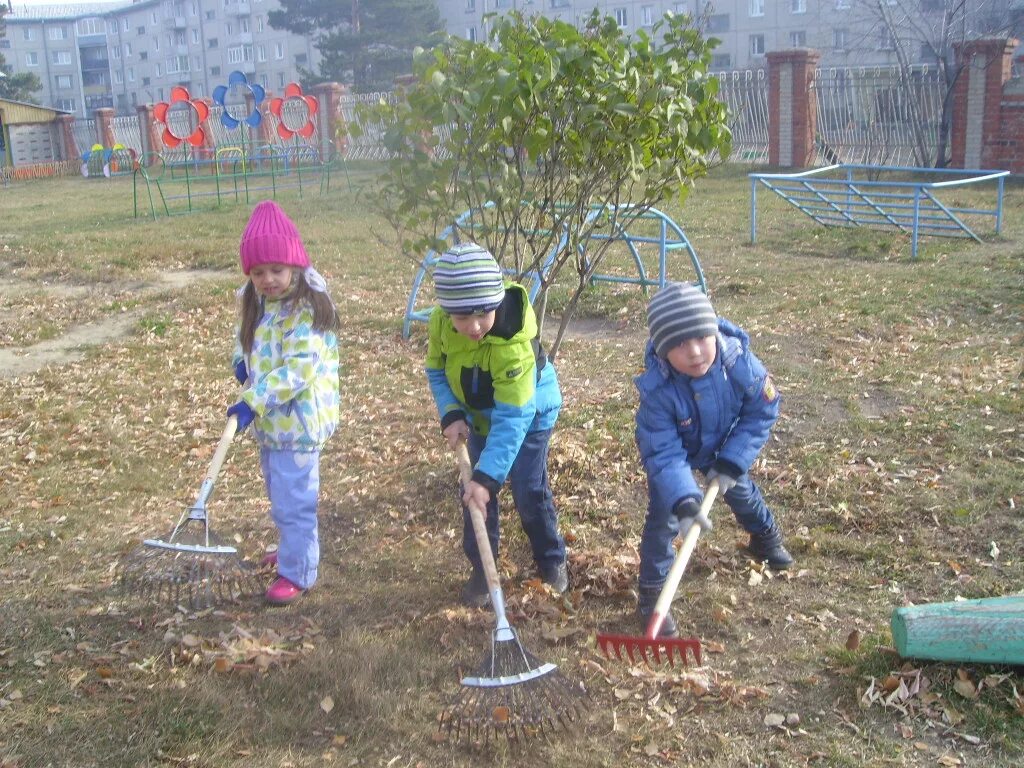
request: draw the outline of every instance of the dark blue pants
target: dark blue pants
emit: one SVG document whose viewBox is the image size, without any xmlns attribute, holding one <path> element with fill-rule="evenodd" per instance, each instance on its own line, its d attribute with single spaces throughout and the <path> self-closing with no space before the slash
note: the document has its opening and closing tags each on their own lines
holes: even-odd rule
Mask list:
<svg viewBox="0 0 1024 768">
<path fill-rule="evenodd" d="M 513 499 L 524 530 L 530 542 L 534 560 L 539 566 L 556 565 L 564 562 L 566 555 L 564 540 L 558 532 L 557 515 L 548 479 L 547 464 L 551 430 L 541 430 L 528 433 L 510 470 L 509 477 Z M 487 506 L 486 525 L 492 551 L 497 560 L 500 531 L 498 499 L 493 495 Z M 482 567 L 468 509 L 463 506 L 464 525 L 463 550 L 475 569 Z M 472 432 L 468 446 L 472 463 L 475 467 L 487 439 Z"/>
<path fill-rule="evenodd" d="M 640 546 L 639 586 L 643 588 L 660 588 L 667 577 L 675 556 L 673 541 L 679 532 L 680 525 L 678 519 L 671 509 L 655 508 L 649 504 Z M 724 495 L 724 500 L 732 511 L 739 525 L 747 532 L 755 535 L 767 531 L 774 523 L 774 518 L 760 491 L 748 474 L 743 474 L 732 489 Z M 708 514 L 714 519 L 715 507 Z"/>
</svg>

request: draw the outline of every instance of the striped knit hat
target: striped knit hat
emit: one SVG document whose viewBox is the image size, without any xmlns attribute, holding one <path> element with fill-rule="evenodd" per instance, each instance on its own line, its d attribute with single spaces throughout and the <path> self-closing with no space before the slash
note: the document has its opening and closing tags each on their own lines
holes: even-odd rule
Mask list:
<svg viewBox="0 0 1024 768">
<path fill-rule="evenodd" d="M 438 304 L 446 313 L 464 315 L 489 312 L 496 309 L 504 298 L 505 292 L 501 270 L 492 255 L 483 247 L 474 243 L 462 243 L 454 245 L 442 254 L 435 265 L 433 275 Z"/>
<path fill-rule="evenodd" d="M 648 323 L 651 340 L 658 356 L 664 359 L 670 350 L 684 341 L 716 335 L 718 329 L 717 318 L 710 302 L 703 292 L 689 283 L 669 283 L 652 297 L 648 307 Z"/>
</svg>

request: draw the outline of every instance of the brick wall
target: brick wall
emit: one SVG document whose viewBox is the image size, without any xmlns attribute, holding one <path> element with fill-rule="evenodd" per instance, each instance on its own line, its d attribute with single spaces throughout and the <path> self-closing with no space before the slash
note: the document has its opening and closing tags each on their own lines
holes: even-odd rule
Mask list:
<svg viewBox="0 0 1024 768">
<path fill-rule="evenodd" d="M 1019 78 L 1011 78 L 1012 53 L 1019 43 L 1013 39 L 984 39 L 971 41 L 955 47 L 957 58 L 964 68 L 954 87 L 953 121 L 951 140 L 952 167 L 1006 170 L 1019 174 L 1024 173 L 1024 82 Z"/>
</svg>

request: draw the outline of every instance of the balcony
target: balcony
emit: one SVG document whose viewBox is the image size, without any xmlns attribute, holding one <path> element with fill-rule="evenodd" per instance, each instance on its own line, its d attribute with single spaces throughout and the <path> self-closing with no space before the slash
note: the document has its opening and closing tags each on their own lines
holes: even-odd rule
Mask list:
<svg viewBox="0 0 1024 768">
<path fill-rule="evenodd" d="M 226 5 L 225 10 L 228 15 L 235 16 L 249 16 L 251 13 L 251 8 L 249 0 L 238 0 L 235 2 L 230 2 Z"/>
<path fill-rule="evenodd" d="M 189 45 L 182 43 L 173 45 L 173 51 L 174 55 L 181 56 L 189 56 Z"/>
<path fill-rule="evenodd" d="M 250 45 L 253 43 L 253 36 L 251 32 L 247 31 L 236 33 L 235 37 L 235 41 L 241 44 Z"/>
<path fill-rule="evenodd" d="M 165 26 L 170 29 L 183 29 L 187 28 L 187 21 L 184 15 L 165 18 Z"/>
</svg>

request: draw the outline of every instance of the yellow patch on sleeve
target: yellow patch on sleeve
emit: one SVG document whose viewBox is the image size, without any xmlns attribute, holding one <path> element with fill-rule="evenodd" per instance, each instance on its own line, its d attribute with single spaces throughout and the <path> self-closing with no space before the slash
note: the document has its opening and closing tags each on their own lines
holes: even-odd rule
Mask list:
<svg viewBox="0 0 1024 768">
<path fill-rule="evenodd" d="M 766 376 L 762 390 L 762 396 L 765 402 L 769 403 L 773 402 L 778 398 L 779 394 L 774 385 L 770 376 Z"/>
</svg>

